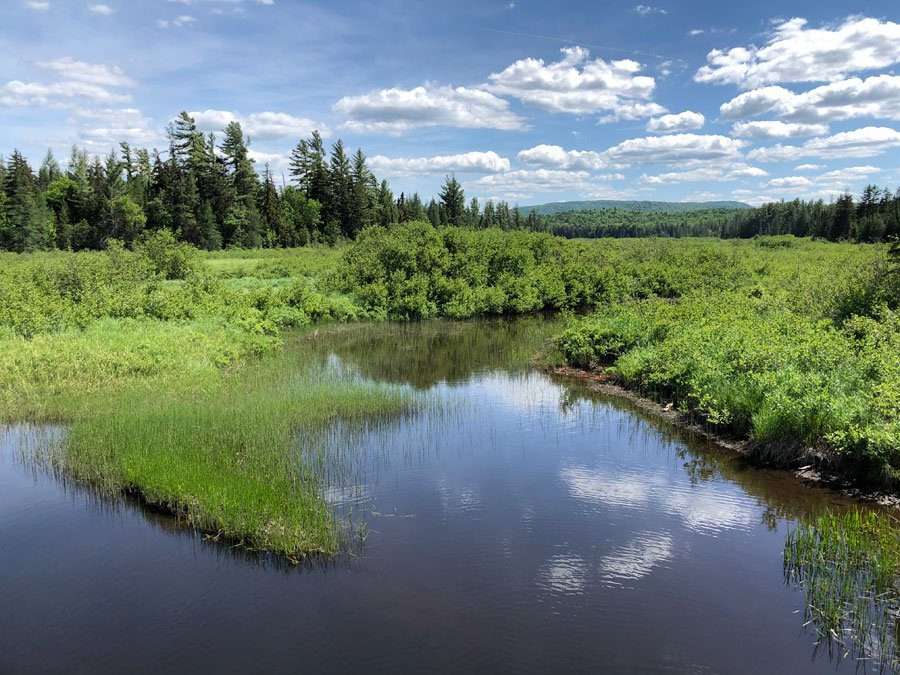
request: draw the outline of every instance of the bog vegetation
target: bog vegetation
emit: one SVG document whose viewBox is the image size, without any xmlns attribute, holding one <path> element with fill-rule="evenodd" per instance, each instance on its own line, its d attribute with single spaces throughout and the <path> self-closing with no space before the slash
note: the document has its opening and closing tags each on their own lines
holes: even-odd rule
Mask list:
<svg viewBox="0 0 900 675">
<path fill-rule="evenodd" d="M 753 451 L 763 459 L 784 463 L 828 458 L 834 466 L 842 466 L 871 481 L 894 486 L 900 484 L 900 316 L 897 312 L 899 278 L 883 248 L 821 244 L 789 238 L 761 239 L 733 250 L 743 252 L 730 259 L 723 258 L 724 246 L 706 248 L 713 270 L 723 265 L 729 272 L 705 276 L 705 284 L 664 285 L 651 294 L 605 305 L 589 316 L 572 320 L 558 342 L 567 362 L 580 368 L 602 369 L 619 382 L 692 414 L 724 432 L 753 440 Z M 665 254 L 652 267 L 661 271 Z"/>
<path fill-rule="evenodd" d="M 65 172 L 49 157 L 36 175 L 16 152 L 1 175 L 0 236 L 0 251 L 0 419 L 56 420 L 71 425 L 65 445 L 48 460 L 104 490 L 125 490 L 173 511 L 204 530 L 291 555 L 335 550 L 340 535 L 302 459 L 316 452 L 315 433 L 337 415 L 352 421 L 395 412 L 417 404 L 408 393 L 345 379 L 312 358 L 277 363 L 286 332 L 326 322 L 524 315 L 545 311 L 572 315 L 558 343 L 564 359 L 581 368 L 604 369 L 620 382 L 677 406 L 724 431 L 751 439 L 759 456 L 784 462 L 815 456 L 883 486 L 900 484 L 900 252 L 883 244 L 832 243 L 793 236 L 808 233 L 824 239 L 881 240 L 896 230 L 897 197 L 879 191 L 826 206 L 799 202 L 760 209 L 627 215 L 635 230 L 615 234 L 705 234 L 744 237 L 761 232 L 791 234 L 746 238 L 565 239 L 546 232 L 548 216 L 526 215 L 506 204 L 468 202 L 458 181 L 448 177 L 439 199 L 395 198 L 386 182 L 374 180 L 361 151 L 349 158 L 338 141 L 328 158 L 318 133 L 300 142 L 292 155 L 292 186 L 277 188 L 270 171 L 257 175 L 239 124 L 229 124 L 219 148 L 183 114 L 171 129 L 168 157 L 128 147 L 100 163 L 75 150 Z M 720 217 L 745 224 L 730 232 L 706 230 Z M 686 218 L 663 232 L 644 219 Z M 298 429 L 308 441 L 298 448 Z"/>
</svg>

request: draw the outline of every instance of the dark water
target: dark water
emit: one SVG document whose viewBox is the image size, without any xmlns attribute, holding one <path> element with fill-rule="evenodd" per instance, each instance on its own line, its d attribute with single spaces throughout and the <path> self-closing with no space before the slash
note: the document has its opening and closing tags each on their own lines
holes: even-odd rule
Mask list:
<svg viewBox="0 0 900 675">
<path fill-rule="evenodd" d="M 527 358 L 551 328 L 539 321 L 510 324 L 426 324 L 404 327 L 353 327 L 319 339 L 318 356 L 376 379 L 403 384 L 422 392 L 427 401 L 419 414 L 363 429 L 333 429 L 327 496 L 339 512 L 366 524 L 367 536 L 359 551 L 328 564 L 296 568 L 213 543 L 127 501 L 109 502 L 29 467 L 25 445 L 52 441 L 60 431 L 13 427 L 0 432 L 0 673 L 586 672 L 805 673 L 854 670 L 855 663 L 836 664 L 813 649 L 814 635 L 801 627 L 802 592 L 784 583 L 781 557 L 785 533 L 794 519 L 841 503 L 833 493 L 799 486 L 788 476 L 745 467 L 573 383 L 552 379 L 527 367 Z"/>
</svg>

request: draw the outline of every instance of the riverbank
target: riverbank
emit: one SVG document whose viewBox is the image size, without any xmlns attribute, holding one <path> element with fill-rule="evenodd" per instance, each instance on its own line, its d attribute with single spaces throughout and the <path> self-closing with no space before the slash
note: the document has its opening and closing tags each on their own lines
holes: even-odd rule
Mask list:
<svg viewBox="0 0 900 675">
<path fill-rule="evenodd" d="M 825 486 L 858 501 L 900 510 L 900 494 L 875 489 L 854 479 L 852 466 L 842 466 L 840 457 L 833 453 L 827 454 L 812 448 L 807 448 L 803 452 L 792 451 L 792 464 L 765 462 L 760 461 L 752 440 L 727 434 L 699 421 L 696 416 L 676 409 L 671 402 L 663 402 L 643 396 L 638 392 L 622 385 L 615 376 L 608 373 L 580 369 L 567 366 L 545 365 L 538 366 L 544 370 L 559 377 L 578 381 L 591 390 L 616 399 L 624 400 L 643 412 L 695 437 L 702 439 L 718 449 L 744 457 L 758 465 L 783 469 L 790 472 L 801 482 Z M 772 453 L 767 451 L 766 456 L 772 458 Z"/>
</svg>

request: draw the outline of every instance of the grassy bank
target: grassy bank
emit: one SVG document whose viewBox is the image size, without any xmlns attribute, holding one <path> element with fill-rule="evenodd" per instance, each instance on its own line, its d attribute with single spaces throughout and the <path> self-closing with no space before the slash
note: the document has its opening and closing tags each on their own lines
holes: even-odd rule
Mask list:
<svg viewBox="0 0 900 675">
<path fill-rule="evenodd" d="M 748 274 L 740 274 L 731 288 L 693 289 L 667 297 L 633 298 L 607 305 L 588 317 L 573 319 L 558 341 L 566 363 L 583 369 L 602 370 L 625 386 L 691 414 L 727 434 L 750 439 L 758 457 L 780 463 L 823 460 L 868 481 L 887 486 L 900 485 L 900 316 L 890 308 L 896 297 L 891 275 L 881 272 L 883 249 L 789 241 L 791 246 L 779 247 L 744 245 Z"/>
<path fill-rule="evenodd" d="M 107 493 L 130 493 L 151 505 L 173 512 L 191 526 L 246 545 L 292 556 L 337 552 L 342 533 L 321 496 L 317 478 L 309 468 L 319 451 L 316 436 L 338 417 L 347 423 L 406 410 L 414 401 L 397 390 L 349 379 L 324 367 L 292 329 L 318 322 L 354 320 L 362 315 L 350 299 L 331 289 L 328 278 L 342 253 L 339 249 L 308 249 L 274 255 L 259 251 L 200 255 L 167 242 L 161 252 L 126 251 L 116 247 L 105 253 L 4 255 L 0 279 L 0 420 L 62 421 L 68 426 L 65 440 L 45 457 L 54 467 Z"/>
</svg>

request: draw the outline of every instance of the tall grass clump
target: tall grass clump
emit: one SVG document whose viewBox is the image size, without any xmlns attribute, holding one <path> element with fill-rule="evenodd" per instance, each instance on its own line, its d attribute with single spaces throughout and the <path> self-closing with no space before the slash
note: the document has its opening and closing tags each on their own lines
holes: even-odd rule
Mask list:
<svg viewBox="0 0 900 675">
<path fill-rule="evenodd" d="M 879 672 L 895 672 L 900 669 L 900 523 L 892 516 L 869 511 L 854 510 L 840 515 L 827 514 L 810 523 L 801 524 L 787 535 L 784 553 L 785 579 L 802 587 L 805 597 L 805 621 L 815 628 L 820 644 L 824 641 L 830 654 L 845 658 L 852 655 L 864 662 L 873 662 Z"/>
<path fill-rule="evenodd" d="M 319 477 L 312 467 L 319 463 L 315 438 L 337 419 L 348 425 L 393 414 L 412 405 L 412 400 L 400 390 L 355 380 L 312 362 L 299 362 L 295 353 L 286 353 L 248 366 L 208 390 L 187 389 L 170 393 L 149 390 L 142 386 L 131 387 L 110 398 L 94 401 L 92 412 L 73 421 L 63 445 L 51 459 L 64 473 L 105 492 L 133 494 L 149 505 L 177 514 L 189 526 L 248 546 L 294 557 L 338 552 L 341 541 L 341 525 L 336 522 L 321 493 Z"/>
</svg>

